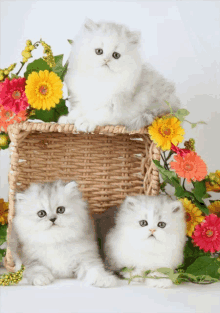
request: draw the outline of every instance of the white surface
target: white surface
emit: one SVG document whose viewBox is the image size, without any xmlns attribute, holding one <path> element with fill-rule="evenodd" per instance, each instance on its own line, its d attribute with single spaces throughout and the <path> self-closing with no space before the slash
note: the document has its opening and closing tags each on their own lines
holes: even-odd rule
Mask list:
<svg viewBox="0 0 220 313">
<path fill-rule="evenodd" d="M 24 280 L 15 286 L 5 287 L 0 287 L 0 312 L 3 313 L 120 313 L 163 313 L 219 313 L 220 307 L 220 283 L 205 286 L 192 284 L 189 283 L 173 287 L 169 289 L 159 289 L 149 288 L 139 283 L 132 283 L 129 285 L 124 281 L 120 281 L 118 287 L 107 289 L 83 286 L 83 283 L 72 279 L 58 280 L 51 285 L 42 287 L 28 286 Z"/>
<path fill-rule="evenodd" d="M 141 30 L 146 58 L 149 62 L 168 78 L 176 82 L 178 94 L 183 104 L 191 113 L 188 119 L 192 122 L 203 120 L 209 125 L 200 125 L 193 129 L 185 122 L 186 135 L 185 140 L 193 136 L 196 140 L 196 150 L 208 165 L 208 171 L 214 171 L 220 168 L 220 146 L 219 142 L 220 128 L 220 111 L 219 94 L 220 74 L 219 70 L 220 60 L 219 38 L 220 32 L 220 2 L 208 1 L 161 1 L 130 1 L 124 2 L 114 1 L 110 2 L 104 1 L 7 1 L 1 0 L 1 24 L 0 67 L 3 68 L 21 60 L 20 52 L 24 49 L 26 40 L 30 39 L 35 42 L 41 38 L 52 46 L 55 55 L 63 53 L 65 61 L 68 56 L 70 47 L 67 40 L 74 37 L 86 16 L 96 21 L 103 20 L 115 21 L 126 24 L 133 29 Z M 123 281 L 123 286 L 112 289 L 99 289 L 92 287 L 81 286 L 79 282 L 72 280 L 63 280 L 46 287 L 21 286 L 9 287 L 0 287 L 0 313 L 45 313 L 88 312 L 92 313 L 119 312 L 142 312 L 157 313 L 162 312 L 173 313 L 198 312 L 211 313 L 220 312 L 220 283 L 206 286 L 201 286 L 190 284 L 175 286 L 171 289 L 167 290 L 150 289 L 144 286 L 138 285 L 129 286 Z M 7 177 L 9 162 L 8 151 L 0 151 L 0 198 L 8 199 L 8 186 Z M 34 52 L 34 58 L 42 57 L 42 48 Z"/>
</svg>

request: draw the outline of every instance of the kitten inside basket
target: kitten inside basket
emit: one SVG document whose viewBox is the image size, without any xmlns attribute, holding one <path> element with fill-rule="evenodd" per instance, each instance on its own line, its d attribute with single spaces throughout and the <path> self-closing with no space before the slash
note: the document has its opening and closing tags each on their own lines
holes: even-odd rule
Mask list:
<svg viewBox="0 0 220 313">
<path fill-rule="evenodd" d="M 146 270 L 152 270 L 147 279 L 139 278 L 134 279 L 145 283 L 149 286 L 166 288 L 172 286 L 172 281 L 162 274 L 155 270 L 164 267 L 170 268 L 174 270 L 183 260 L 183 252 L 186 239 L 186 225 L 184 211 L 181 202 L 172 200 L 166 196 L 152 196 L 138 195 L 140 196 L 127 197 L 120 208 L 113 207 L 108 210 L 99 217 L 94 215 L 96 223 L 96 230 L 100 248 L 100 252 L 105 262 L 106 268 L 117 272 L 126 278 L 131 278 L 129 273 L 119 272 L 126 267 L 132 270 L 132 276 L 138 275 L 143 277 Z M 151 278 L 152 276 L 157 277 L 157 279 Z"/>
<path fill-rule="evenodd" d="M 175 88 L 173 84 L 166 79 L 143 60 L 140 50 L 140 33 L 135 31 L 130 31 L 126 26 L 108 22 L 95 23 L 88 19 L 85 23 L 80 33 L 74 40 L 69 60 L 68 70 L 65 79 L 70 97 L 70 110 L 68 115 L 60 117 L 58 123 L 74 123 L 78 131 L 92 132 L 97 125 L 122 125 L 126 126 L 128 130 L 137 130 L 144 126 L 150 125 L 156 116 L 162 115 L 171 112 L 165 101 L 168 101 L 174 111 L 180 106 L 180 102 L 175 93 Z"/>
<path fill-rule="evenodd" d="M 57 278 L 68 278 L 75 277 L 79 279 L 83 279 L 86 283 L 99 287 L 111 287 L 117 284 L 117 278 L 104 269 L 104 265 L 98 253 L 98 248 L 95 239 L 95 235 L 89 215 L 87 204 L 84 200 L 74 181 L 66 184 L 61 181 L 57 181 L 52 183 L 38 184 L 32 184 L 25 192 L 16 194 L 16 213 L 12 223 L 12 230 L 9 239 L 9 247 L 16 265 L 16 270 L 19 270 L 22 263 L 25 267 L 24 276 L 30 284 L 37 285 L 46 285 L 52 282 Z"/>
</svg>

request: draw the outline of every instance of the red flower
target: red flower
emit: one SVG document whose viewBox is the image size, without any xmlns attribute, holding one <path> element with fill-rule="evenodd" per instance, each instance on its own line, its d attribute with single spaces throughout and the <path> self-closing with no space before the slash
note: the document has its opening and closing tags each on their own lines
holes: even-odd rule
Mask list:
<svg viewBox="0 0 220 313">
<path fill-rule="evenodd" d="M 3 82 L 0 85 L 0 105 L 4 107 L 5 110 L 8 110 L 17 114 L 18 112 L 23 111 L 29 106 L 27 96 L 26 98 L 25 89 L 25 83 L 26 79 L 24 78 L 20 78 L 16 79 L 12 79 L 11 82 L 8 78 Z"/>
<path fill-rule="evenodd" d="M 185 149 L 181 149 L 176 146 L 172 144 L 171 145 L 171 150 L 173 151 L 182 157 L 183 157 L 191 151 L 192 150 Z"/>
<path fill-rule="evenodd" d="M 215 214 L 211 214 L 204 219 L 202 223 L 197 225 L 193 234 L 192 233 L 192 238 L 194 242 L 199 248 L 204 250 L 206 252 L 211 251 L 209 252 L 213 253 L 220 250 L 220 218 L 218 218 Z"/>
<path fill-rule="evenodd" d="M 174 158 L 176 162 L 170 162 L 170 165 L 172 169 L 174 169 L 179 176 L 187 179 L 187 182 L 191 183 L 190 182 L 191 180 L 196 181 L 200 181 L 204 179 L 207 174 L 207 168 L 205 163 L 195 152 L 191 151 L 188 153 L 184 155 L 186 156 L 183 157 L 179 155 L 175 155 Z"/>
</svg>

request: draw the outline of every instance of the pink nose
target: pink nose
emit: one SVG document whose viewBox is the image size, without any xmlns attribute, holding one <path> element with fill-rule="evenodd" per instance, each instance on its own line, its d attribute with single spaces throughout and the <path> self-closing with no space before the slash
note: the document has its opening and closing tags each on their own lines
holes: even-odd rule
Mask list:
<svg viewBox="0 0 220 313">
<path fill-rule="evenodd" d="M 150 229 L 150 231 L 152 234 L 157 230 L 154 229 Z"/>
</svg>

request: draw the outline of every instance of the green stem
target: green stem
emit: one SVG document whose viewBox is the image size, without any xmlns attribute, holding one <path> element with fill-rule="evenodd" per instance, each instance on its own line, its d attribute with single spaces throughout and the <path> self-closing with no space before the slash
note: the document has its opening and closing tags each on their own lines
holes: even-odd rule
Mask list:
<svg viewBox="0 0 220 313">
<path fill-rule="evenodd" d="M 20 68 L 16 74 L 17 75 L 18 75 L 24 66 L 26 64 L 23 62 L 20 63 L 22 64 Z"/>
<path fill-rule="evenodd" d="M 185 186 L 185 182 L 186 178 L 184 178 L 183 181 L 182 186 L 184 189 L 185 190 L 186 190 Z"/>
</svg>

